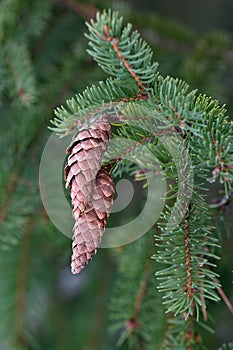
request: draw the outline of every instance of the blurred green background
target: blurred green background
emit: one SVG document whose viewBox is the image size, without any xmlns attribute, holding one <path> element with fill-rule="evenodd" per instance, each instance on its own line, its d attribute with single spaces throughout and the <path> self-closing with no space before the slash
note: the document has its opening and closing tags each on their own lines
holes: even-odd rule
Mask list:
<svg viewBox="0 0 233 350">
<path fill-rule="evenodd" d="M 86 53 L 87 41 L 82 34 L 86 31 L 85 22 L 95 10 L 111 7 L 120 11 L 125 17 L 125 22 L 130 21 L 154 49 L 154 58 L 159 61 L 161 74 L 176 76 L 187 81 L 192 88 L 196 88 L 227 104 L 229 115 L 233 117 L 233 21 L 233 2 L 229 0 L 176 1 L 162 0 L 109 1 L 105 0 L 81 1 L 69 0 L 35 1 L 0 1 L 0 38 L 3 55 L 11 58 L 12 62 L 0 60 L 0 90 L 2 94 L 0 109 L 1 136 L 0 143 L 1 166 L 0 181 L 0 222 L 1 242 L 0 265 L 1 278 L 0 287 L 0 350 L 63 350 L 114 350 L 116 337 L 107 331 L 109 323 L 108 305 L 115 279 L 119 278 L 117 270 L 118 259 L 124 249 L 109 250 L 101 249 L 87 268 L 77 276 L 71 276 L 69 265 L 71 250 L 71 241 L 59 232 L 49 220 L 41 202 L 38 183 L 38 170 L 43 149 L 50 134 L 47 127 L 54 116 L 53 109 L 75 94 L 82 91 L 85 87 L 106 77 Z M 222 276 L 221 280 L 225 293 L 233 300 L 232 273 L 232 202 L 219 214 L 218 229 L 220 241 L 223 245 L 218 271 Z M 232 334 L 233 324 L 232 316 L 224 303 L 220 303 L 209 308 L 215 334 L 205 334 L 207 349 L 216 350 L 224 342 L 233 340 Z M 30 57 L 28 76 L 21 76 L 24 53 Z M 217 199 L 219 194 L 212 192 L 209 201 Z M 162 323 L 163 316 L 158 312 L 158 323 Z M 15 52 L 9 46 L 15 44 Z M 126 344 L 120 349 L 128 349 Z"/>
<path fill-rule="evenodd" d="M 189 1 L 181 0 L 172 2 L 168 0 L 160 1 L 152 1 L 146 0 L 142 1 L 136 0 L 129 2 L 139 9 L 146 10 L 152 10 L 160 14 L 173 19 L 181 22 L 199 33 L 203 33 L 206 31 L 215 29 L 227 31 L 233 33 L 233 25 L 232 21 L 233 7 L 231 0 L 205 0 Z"/>
</svg>

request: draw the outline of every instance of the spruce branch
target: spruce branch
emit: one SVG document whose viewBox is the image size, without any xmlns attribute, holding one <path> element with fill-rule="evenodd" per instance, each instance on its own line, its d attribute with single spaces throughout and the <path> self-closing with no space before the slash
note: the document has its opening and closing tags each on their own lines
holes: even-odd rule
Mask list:
<svg viewBox="0 0 233 350">
<path fill-rule="evenodd" d="M 54 127 L 50 127 L 50 129 L 61 135 L 66 135 L 72 133 L 78 127 L 87 120 L 90 120 L 91 116 L 98 113 L 98 111 L 103 111 L 105 106 L 106 110 L 110 106 L 112 101 L 120 101 L 125 98 L 130 99 L 134 94 L 137 98 L 137 89 L 133 88 L 130 84 L 129 88 L 124 80 L 123 82 L 119 79 L 115 79 L 109 78 L 105 82 L 101 82 L 96 86 L 92 85 L 90 88 L 86 88 L 82 94 L 79 94 L 72 98 L 66 101 L 68 109 L 63 106 L 59 107 L 55 110 L 56 118 L 50 122 L 56 126 Z"/>
<path fill-rule="evenodd" d="M 22 237 L 23 233 L 23 228 L 27 221 L 27 217 L 33 213 L 32 202 L 35 201 L 34 194 L 33 192 L 29 194 L 28 188 L 27 184 L 23 183 L 22 179 L 19 180 L 18 176 L 14 175 L 16 176 L 14 180 L 6 193 L 6 199 L 3 205 L 1 213 L 1 217 L 2 221 L 0 223 L 1 227 L 1 231 L 0 246 L 2 251 L 7 251 L 17 246 Z"/>
<path fill-rule="evenodd" d="M 29 53 L 27 47 L 23 44 L 12 42 L 9 41 L 4 47 L 5 59 L 9 72 L 10 76 L 13 81 L 11 85 L 10 83 L 12 97 L 16 97 L 20 101 L 23 106 L 28 106 L 35 102 L 37 93 L 36 88 L 35 79 Z"/>
<path fill-rule="evenodd" d="M 130 349 L 139 349 L 143 348 L 148 349 L 157 348 L 161 341 L 163 332 L 165 327 L 165 319 L 162 306 L 160 302 L 160 295 L 154 293 L 154 282 L 152 277 L 155 270 L 155 265 L 151 257 L 151 246 L 152 238 L 150 232 L 145 236 L 129 245 L 124 247 L 121 253 L 115 254 L 118 261 L 118 277 L 114 283 L 113 290 L 109 307 L 110 313 L 110 325 L 109 329 L 111 333 L 118 334 L 118 347 L 126 342 Z M 133 259 L 136 253 L 138 258 L 132 265 L 132 257 Z M 153 303 L 150 303 L 150 299 L 153 295 Z M 158 316 L 160 320 L 158 323 Z"/>
<path fill-rule="evenodd" d="M 199 318 L 199 309 L 203 304 L 201 300 L 206 299 L 219 300 L 214 290 L 220 286 L 216 280 L 217 274 L 207 267 L 214 265 L 207 260 L 210 258 L 218 259 L 218 256 L 212 251 L 217 245 L 217 241 L 210 233 L 209 225 L 206 223 L 207 215 L 207 210 L 203 201 L 199 198 L 192 197 L 191 205 L 191 209 L 184 219 L 183 227 L 179 225 L 171 234 L 162 228 L 167 226 L 161 222 L 160 225 L 163 232 L 161 236 L 156 235 L 157 245 L 161 247 L 155 256 L 157 261 L 168 265 L 168 267 L 156 273 L 157 277 L 160 281 L 159 290 L 165 293 L 164 300 L 164 304 L 169 306 L 167 311 L 175 313 L 175 315 L 186 313 L 188 319 L 189 315 L 193 316 L 195 312 L 197 318 Z M 163 218 L 169 218 L 169 213 Z"/>
<path fill-rule="evenodd" d="M 168 350 L 172 349 L 179 350 L 207 350 L 204 344 L 203 345 L 203 340 L 200 334 L 200 330 L 205 327 L 199 323 L 195 322 L 195 317 L 189 317 L 188 321 L 184 322 L 183 316 L 174 317 L 173 315 L 169 315 L 167 322 L 166 331 L 164 334 L 164 338 L 161 346 L 158 350 Z M 212 333 L 212 330 L 208 328 L 207 330 Z"/>
<path fill-rule="evenodd" d="M 187 83 L 179 79 L 159 76 L 149 47 L 130 26 L 119 26 L 121 20 L 118 14 L 106 11 L 90 24 L 90 52 L 112 77 L 89 87 L 57 109 L 52 129 L 61 136 L 75 134 L 70 150 L 76 158 L 68 186 L 76 196 L 75 212 L 77 220 L 75 231 L 85 238 L 93 231 L 101 236 L 109 213 L 101 210 L 88 211 L 86 206 L 95 204 L 97 199 L 87 202 L 96 190 L 96 182 L 104 173 L 104 179 L 99 189 L 102 202 L 108 202 L 102 190 L 123 174 L 134 176 L 137 181 L 163 174 L 167 183 L 166 206 L 160 220 L 161 232 L 156 235 L 157 251 L 150 233 L 131 244 L 112 251 L 118 266 L 115 272 L 105 252 L 100 253 L 88 270 L 73 278 L 67 271 L 68 241 L 54 229 L 47 216 L 42 218 L 37 189 L 32 186 L 36 181 L 38 164 L 35 160 L 45 135 L 41 135 L 48 117 L 51 106 L 56 106 L 72 91 L 82 89 L 85 81 L 104 79 L 85 57 L 84 48 L 79 31 L 83 23 L 81 17 L 92 18 L 96 9 L 85 2 L 70 0 L 41 1 L 1 0 L 0 5 L 0 77 L 2 135 L 0 141 L 1 157 L 0 188 L 0 265 L 1 275 L 0 298 L 0 350 L 50 349 L 65 348 L 84 348 L 90 350 L 107 347 L 114 348 L 116 337 L 123 349 L 164 350 L 205 350 L 205 329 L 209 330 L 213 302 L 220 296 L 232 313 L 232 304 L 220 284 L 221 278 L 215 273 L 219 255 L 225 255 L 219 249 L 218 239 L 225 231 L 219 226 L 230 216 L 229 203 L 232 199 L 233 160 L 232 153 L 232 123 L 228 121 L 226 109 L 211 98 L 192 90 Z M 190 84 L 226 99 L 230 94 L 232 63 L 229 39 L 214 34 L 201 40 L 186 28 L 153 14 L 145 17 L 130 10 L 125 19 L 131 19 L 164 58 L 161 69 L 173 75 L 185 75 Z M 90 194 L 80 200 L 73 176 L 80 165 L 87 178 L 98 156 L 97 145 L 99 138 L 90 133 L 94 126 L 100 125 L 103 117 L 109 118 L 112 145 L 107 150 L 103 147 L 97 171 L 90 180 Z M 192 186 L 188 187 L 186 158 L 181 146 L 178 152 L 183 162 L 174 158 L 172 138 L 178 138 L 188 154 L 194 175 L 194 194 L 189 206 L 177 193 L 180 187 L 185 195 L 190 193 Z M 208 206 L 199 192 L 216 186 L 218 180 L 225 189 L 222 199 Z M 114 334 L 107 339 L 104 329 L 106 304 L 112 281 L 113 285 L 109 315 Z M 184 216 L 173 230 L 168 231 L 170 221 L 175 222 L 177 212 Z M 82 143 L 95 149 L 92 156 L 78 149 Z M 84 127 L 86 141 L 76 136 Z M 85 233 L 79 215 L 81 211 L 85 224 L 88 229 Z M 233 349 L 233 344 L 222 345 L 221 350 Z M 25 168 L 34 174 L 29 179 L 24 172 Z M 149 259 L 154 251 L 157 261 Z M 185 179 L 180 182 L 179 169 Z M 160 165 L 154 163 L 153 156 L 159 160 Z M 9 108 L 10 101 L 19 103 Z M 30 107 L 22 110 L 18 106 Z M 169 143 L 162 143 L 168 137 Z M 96 231 L 96 223 L 101 224 Z M 78 260 L 84 256 L 78 254 Z"/>
<path fill-rule="evenodd" d="M 232 158 L 232 137 L 233 135 L 232 124 L 226 115 L 226 111 L 225 106 L 220 106 L 218 101 L 213 100 L 205 95 L 200 95 L 195 102 L 196 109 L 203 112 L 203 120 L 205 124 L 204 129 L 197 126 L 201 137 L 199 138 L 190 138 L 190 142 L 193 152 L 202 168 L 205 163 L 206 169 L 212 169 L 212 178 L 209 179 L 210 182 L 215 182 L 218 177 L 220 182 L 224 184 L 226 193 L 230 190 L 233 177 Z"/>
<path fill-rule="evenodd" d="M 1 285 L 0 293 L 1 297 L 4 301 L 0 306 L 1 314 L 6 316 L 1 318 L 1 334 L 0 332 L 1 340 L 1 347 L 4 349 L 10 349 L 23 350 L 30 342 L 32 335 L 30 328 L 27 324 L 26 315 L 28 311 L 28 301 L 27 297 L 28 291 L 28 282 L 30 270 L 28 266 L 30 250 L 31 236 L 34 226 L 34 218 L 29 216 L 26 222 L 25 221 L 24 233 L 20 243 L 18 245 L 15 250 L 1 251 L 0 257 L 1 275 L 4 281 Z"/>
<path fill-rule="evenodd" d="M 45 0 L 37 1 L 30 1 L 26 2 L 22 1 L 21 2 L 13 0 L 3 0 L 0 4 L 0 42 L 5 44 L 8 41 L 12 39 L 18 41 L 19 38 L 25 42 L 30 38 L 37 36 L 42 32 L 51 14 L 51 3 Z"/>
<path fill-rule="evenodd" d="M 119 16 L 117 12 L 111 12 L 111 10 L 100 15 L 98 12 L 95 23 L 92 19 L 87 25 L 90 33 L 85 36 L 90 40 L 89 44 L 93 50 L 88 50 L 88 52 L 97 62 L 101 67 L 104 70 L 111 75 L 128 80 L 130 76 L 136 83 L 141 93 L 144 94 L 150 91 L 155 81 L 157 74 L 157 63 L 151 63 L 152 53 L 151 49 L 143 40 L 139 38 L 139 34 L 135 31 L 132 32 L 132 25 L 128 24 L 123 30 L 122 28 L 123 18 Z"/>
<path fill-rule="evenodd" d="M 33 63 L 32 64 L 31 49 L 29 47 L 31 39 L 40 35 L 44 29 L 52 13 L 52 3 L 45 0 L 39 1 L 26 1 L 3 0 L 0 4 L 0 41 L 1 53 L 0 76 L 1 77 L 0 92 L 11 97 L 10 98 L 16 101 L 19 106 L 30 107 L 37 101 L 38 93 Z M 5 71 L 1 74 L 2 67 Z"/>
<path fill-rule="evenodd" d="M 208 329 L 208 300 L 217 302 L 219 298 L 216 292 L 220 293 L 225 301 L 229 304 L 220 286 L 219 277 L 215 270 L 216 262 L 219 258 L 216 252 L 219 246 L 214 229 L 211 225 L 211 214 L 204 198 L 200 191 L 207 188 L 209 182 L 219 180 L 225 188 L 227 199 L 231 190 L 233 177 L 232 139 L 232 126 L 227 117 L 225 107 L 206 95 L 198 95 L 196 90 L 190 90 L 189 85 L 181 80 L 157 75 L 157 63 L 152 63 L 152 51 L 133 29 L 131 24 L 123 28 L 123 18 L 111 10 L 96 15 L 96 21 L 92 20 L 88 26 L 89 32 L 86 36 L 91 47 L 89 53 L 103 70 L 113 77 L 87 89 L 81 94 L 67 101 L 67 107 L 56 108 L 53 130 L 62 136 L 76 131 L 81 132 L 84 124 L 89 134 L 93 124 L 101 125 L 101 119 L 107 117 L 114 130 L 111 136 L 111 143 L 101 156 L 101 160 L 114 176 L 131 171 L 140 172 L 137 167 L 133 167 L 123 158 L 129 155 L 132 162 L 136 160 L 147 173 L 156 174 L 158 171 L 153 156 L 161 162 L 161 170 L 170 185 L 166 195 L 167 202 L 159 223 L 161 234 L 155 236 L 158 249 L 154 256 L 158 268 L 155 274 L 159 283 L 157 289 L 162 293 L 163 303 L 169 316 L 167 331 L 162 349 L 205 349 L 198 330 L 198 325 Z M 146 320 L 141 322 L 141 311 L 147 302 L 147 296 L 151 295 L 149 287 L 150 281 L 148 277 L 153 268 L 149 261 L 143 271 L 139 267 L 131 272 L 137 281 L 137 291 L 134 295 L 134 303 L 130 302 L 127 297 L 115 309 L 115 330 L 121 329 L 120 343 L 127 341 L 132 348 L 145 344 L 151 346 L 153 342 Z M 78 221 L 86 209 L 87 203 L 77 204 Z M 190 163 L 192 164 L 194 187 L 190 184 Z M 84 215 L 82 225 L 89 221 Z M 77 167 L 83 162 L 77 157 Z M 169 137 L 169 142 L 163 143 L 165 137 Z M 180 222 L 176 223 L 177 215 L 180 215 Z M 81 139 L 76 150 L 80 151 Z M 182 198 L 178 196 L 179 190 L 183 193 Z M 188 204 L 186 198 L 192 193 Z M 143 156 L 139 153 L 143 146 Z M 154 297 L 158 296 L 154 287 Z M 139 175 L 140 180 L 146 178 Z M 80 192 L 73 188 L 74 193 Z M 175 143 L 176 137 L 180 141 Z M 212 173 L 212 178 L 207 177 Z"/>
</svg>

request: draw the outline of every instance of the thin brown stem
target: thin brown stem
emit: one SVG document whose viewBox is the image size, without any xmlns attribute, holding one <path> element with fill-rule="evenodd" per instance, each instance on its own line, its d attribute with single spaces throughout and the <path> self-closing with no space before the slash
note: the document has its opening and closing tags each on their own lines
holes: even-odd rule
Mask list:
<svg viewBox="0 0 233 350">
<path fill-rule="evenodd" d="M 211 204 L 209 204 L 209 207 L 214 209 L 215 208 L 220 208 L 221 211 L 221 208 L 228 204 L 232 199 L 233 193 L 233 187 L 226 196 L 225 194 L 222 198 L 216 202 Z"/>
<path fill-rule="evenodd" d="M 24 319 L 26 300 L 26 286 L 27 282 L 28 262 L 31 232 L 32 232 L 33 219 L 30 217 L 27 223 L 27 227 L 26 227 L 24 236 L 20 247 L 18 267 L 17 274 L 16 297 L 16 309 L 15 318 L 16 340 L 17 344 L 24 345 L 26 344 L 24 326 Z"/>
<path fill-rule="evenodd" d="M 201 309 L 202 307 L 202 312 L 204 321 L 207 321 L 208 317 L 207 316 L 206 305 L 204 291 L 203 284 L 204 284 L 202 280 L 202 286 L 200 298 L 201 298 L 202 304 Z"/>
<path fill-rule="evenodd" d="M 193 291 L 192 284 L 191 265 L 191 261 L 190 242 L 190 237 L 188 221 L 188 209 L 185 214 L 184 224 L 185 242 L 186 260 L 185 258 L 186 269 L 186 273 L 187 281 L 185 290 L 189 298 L 191 303 L 193 303 Z"/>
<path fill-rule="evenodd" d="M 151 270 L 152 264 L 152 260 L 149 258 L 145 266 L 139 286 L 138 291 L 135 298 L 135 302 L 133 311 L 132 316 L 130 319 L 125 322 L 125 327 L 128 331 L 130 335 L 133 332 L 135 328 L 140 328 L 141 326 L 140 322 L 138 320 L 141 308 L 146 292 L 148 286 L 148 282 Z"/>
<path fill-rule="evenodd" d="M 1 208 L 0 209 L 0 228 L 7 216 L 8 211 L 11 201 L 12 194 L 14 193 L 17 185 L 17 182 L 18 178 L 17 173 L 13 173 L 9 182 L 10 183 L 7 190 L 6 191 L 5 196 L 5 200 Z"/>
<path fill-rule="evenodd" d="M 87 4 L 83 2 L 68 0 L 64 0 L 58 1 L 60 0 L 54 0 L 55 2 L 59 4 L 60 3 L 73 11 L 77 13 L 82 17 L 87 20 L 91 20 L 90 19 L 95 17 L 97 10 L 97 8 L 90 4 Z"/>
<path fill-rule="evenodd" d="M 26 88 L 23 88 L 22 80 L 19 75 L 17 71 L 17 69 L 13 62 L 12 58 L 9 53 L 7 56 L 6 54 L 6 60 L 10 71 L 13 79 L 15 83 L 16 91 L 16 92 L 18 96 L 21 100 L 23 104 L 28 105 L 31 103 L 31 98 L 25 89 Z"/>
<path fill-rule="evenodd" d="M 219 172 L 226 172 L 228 168 L 229 169 L 233 170 L 233 166 L 230 164 L 225 164 L 224 160 L 223 159 L 222 154 L 224 151 L 224 147 L 219 148 L 217 142 L 216 137 L 212 135 L 212 131 L 210 129 L 210 134 L 212 138 L 213 145 L 215 149 L 216 155 L 218 160 L 218 164 L 215 168 L 212 173 L 215 178 Z M 228 181 L 228 178 L 226 177 L 223 178 L 225 179 L 223 180 Z"/>
<path fill-rule="evenodd" d="M 145 296 L 147 287 L 152 265 L 152 259 L 149 258 L 145 267 L 143 274 L 138 291 L 137 295 L 136 296 L 134 308 L 133 317 L 134 320 L 137 320 L 139 315 L 142 303 Z"/>
<path fill-rule="evenodd" d="M 233 314 L 233 305 L 231 303 L 229 299 L 226 295 L 221 287 L 217 287 L 217 290 L 222 299 L 225 303 L 231 313 Z"/>
<path fill-rule="evenodd" d="M 119 47 L 119 39 L 115 37 L 110 36 L 109 33 L 109 29 L 107 25 L 105 25 L 104 28 L 104 36 L 103 36 L 99 34 L 99 37 L 101 40 L 109 42 L 116 54 L 118 59 L 122 62 L 122 63 L 126 69 L 136 82 L 139 88 L 141 93 L 144 95 L 146 94 L 146 91 L 139 77 L 135 72 L 133 68 L 128 62 L 122 53 Z"/>
</svg>

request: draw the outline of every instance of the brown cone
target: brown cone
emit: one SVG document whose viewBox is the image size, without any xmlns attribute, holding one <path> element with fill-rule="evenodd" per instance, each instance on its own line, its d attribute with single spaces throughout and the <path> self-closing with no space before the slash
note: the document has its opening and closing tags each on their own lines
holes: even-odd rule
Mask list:
<svg viewBox="0 0 233 350">
<path fill-rule="evenodd" d="M 101 167 L 101 161 L 109 143 L 110 133 L 110 123 L 106 120 L 99 120 L 88 127 L 84 125 L 80 128 L 73 141 L 71 146 L 66 150 L 69 155 L 65 170 L 65 175 L 66 187 L 69 189 L 71 197 L 73 209 L 73 216 L 76 220 L 85 209 L 87 203 L 90 200 L 95 183 L 97 173 Z"/>
<path fill-rule="evenodd" d="M 92 257 L 96 253 L 105 229 L 106 222 L 109 215 L 113 200 L 114 190 L 114 185 L 112 177 L 102 168 L 97 174 L 95 186 L 92 194 L 92 198 L 86 206 L 85 211 L 76 220 L 73 230 L 73 241 L 72 248 L 73 250 L 71 266 L 72 273 L 77 274 L 84 268 Z"/>
<path fill-rule="evenodd" d="M 101 169 L 101 161 L 108 146 L 111 127 L 107 119 L 102 119 L 95 122 L 88 127 L 84 125 L 80 128 L 67 152 L 69 155 L 67 163 L 65 167 L 65 176 L 66 186 L 70 192 L 73 210 L 73 216 L 75 220 L 75 224 L 73 230 L 73 242 L 72 246 L 73 252 L 71 266 L 72 271 L 75 275 L 86 266 L 92 255 L 96 253 L 101 240 L 110 211 L 113 200 L 114 190 L 114 186 L 112 178 L 104 169 Z"/>
</svg>

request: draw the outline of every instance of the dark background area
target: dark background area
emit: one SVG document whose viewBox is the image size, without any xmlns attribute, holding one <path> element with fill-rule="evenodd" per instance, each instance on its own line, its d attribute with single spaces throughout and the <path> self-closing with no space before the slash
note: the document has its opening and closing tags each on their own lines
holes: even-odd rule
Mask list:
<svg viewBox="0 0 233 350">
<path fill-rule="evenodd" d="M 227 31 L 233 33 L 233 4 L 231 0 L 197 0 L 193 1 L 177 0 L 173 1 L 169 0 L 158 0 L 154 1 L 146 0 L 142 1 L 140 0 L 126 1 L 139 9 L 146 11 L 148 10 L 157 12 L 163 15 L 179 21 L 196 31 L 200 33 L 214 29 Z"/>
</svg>

